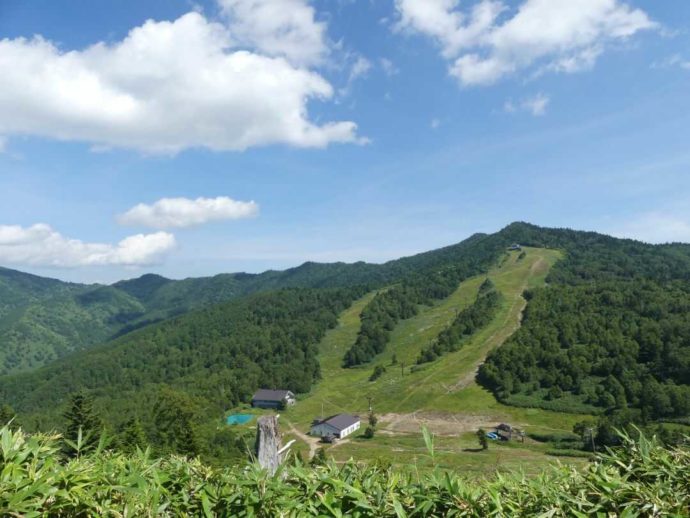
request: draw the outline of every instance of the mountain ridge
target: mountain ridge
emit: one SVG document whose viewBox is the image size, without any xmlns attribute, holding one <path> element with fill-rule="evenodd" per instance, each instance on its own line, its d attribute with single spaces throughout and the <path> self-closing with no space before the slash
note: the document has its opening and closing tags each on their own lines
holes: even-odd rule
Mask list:
<svg viewBox="0 0 690 518">
<path fill-rule="evenodd" d="M 0 375 L 32 370 L 73 352 L 87 348 L 172 317 L 255 293 L 291 287 L 332 288 L 360 284 L 374 288 L 394 283 L 406 277 L 423 275 L 456 263 L 468 249 L 484 247 L 486 254 L 495 254 L 513 242 L 569 250 L 567 261 L 586 262 L 588 271 L 570 269 L 571 280 L 602 274 L 615 275 L 616 271 L 661 278 L 679 270 L 690 271 L 690 245 L 680 244 L 652 245 L 633 240 L 614 238 L 600 233 L 562 228 L 546 228 L 523 222 L 513 222 L 494 234 L 476 233 L 458 243 L 378 264 L 360 261 L 352 263 L 322 263 L 310 261 L 286 270 L 270 270 L 260 273 L 223 273 L 212 276 L 176 280 L 150 273 L 108 285 L 70 283 L 0 267 Z M 656 272 L 645 267 L 645 258 L 655 256 Z M 585 258 L 593 253 L 598 254 L 600 266 Z"/>
</svg>

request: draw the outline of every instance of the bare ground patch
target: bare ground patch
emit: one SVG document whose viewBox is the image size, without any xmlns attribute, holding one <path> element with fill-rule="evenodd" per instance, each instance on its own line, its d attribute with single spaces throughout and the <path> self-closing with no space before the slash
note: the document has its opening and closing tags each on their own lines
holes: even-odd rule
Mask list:
<svg viewBox="0 0 690 518">
<path fill-rule="evenodd" d="M 379 431 L 386 434 L 415 434 L 420 432 L 422 426 L 426 426 L 430 432 L 440 436 L 458 436 L 464 433 L 473 432 L 480 428 L 491 429 L 501 422 L 507 420 L 508 416 L 493 414 L 478 415 L 468 414 L 459 414 L 436 412 L 428 412 L 424 411 L 405 414 L 393 413 L 384 414 L 379 416 Z M 520 427 L 521 423 L 510 423 Z"/>
</svg>

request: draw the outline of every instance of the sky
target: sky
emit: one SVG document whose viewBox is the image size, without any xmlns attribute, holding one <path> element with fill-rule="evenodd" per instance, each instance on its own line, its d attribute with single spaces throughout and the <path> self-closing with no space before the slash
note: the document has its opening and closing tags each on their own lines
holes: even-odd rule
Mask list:
<svg viewBox="0 0 690 518">
<path fill-rule="evenodd" d="M 174 278 L 293 267 L 305 261 L 381 262 L 459 242 L 475 232 L 494 232 L 513 221 L 596 231 L 653 243 L 690 240 L 690 2 L 682 0 L 206 0 L 0 0 L 0 265 L 69 281 L 108 283 L 153 272 Z"/>
</svg>

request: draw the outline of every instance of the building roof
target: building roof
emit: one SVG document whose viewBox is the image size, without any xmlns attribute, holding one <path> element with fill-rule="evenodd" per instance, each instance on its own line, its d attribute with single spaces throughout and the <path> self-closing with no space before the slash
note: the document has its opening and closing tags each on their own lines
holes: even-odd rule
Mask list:
<svg viewBox="0 0 690 518">
<path fill-rule="evenodd" d="M 253 400 L 269 401 L 273 401 L 280 402 L 293 394 L 287 390 L 279 390 L 259 389 L 253 396 Z"/>
<path fill-rule="evenodd" d="M 319 421 L 315 424 L 326 424 L 332 427 L 338 431 L 341 431 L 361 421 L 358 416 L 354 416 L 349 414 L 338 414 Z"/>
</svg>

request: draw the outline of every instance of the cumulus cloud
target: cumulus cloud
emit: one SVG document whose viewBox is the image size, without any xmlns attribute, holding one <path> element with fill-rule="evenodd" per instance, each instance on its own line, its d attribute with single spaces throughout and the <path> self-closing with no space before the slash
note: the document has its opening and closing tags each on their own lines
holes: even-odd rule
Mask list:
<svg viewBox="0 0 690 518">
<path fill-rule="evenodd" d="M 514 113 L 520 111 L 526 111 L 530 113 L 534 116 L 543 116 L 546 112 L 546 110 L 550 102 L 550 97 L 542 93 L 539 93 L 532 97 L 526 98 L 516 103 L 511 100 L 506 101 L 504 105 L 504 110 L 508 113 Z"/>
<path fill-rule="evenodd" d="M 173 21 L 149 21 L 131 30 L 123 40 L 112 44 L 98 43 L 81 50 L 65 51 L 41 37 L 0 39 L 0 135 L 28 135 L 89 142 L 98 148 L 131 148 L 150 153 L 175 153 L 187 148 L 202 147 L 218 150 L 243 150 L 250 147 L 280 143 L 300 147 L 323 147 L 334 142 L 359 142 L 355 123 L 349 121 L 313 123 L 306 106 L 311 99 L 327 100 L 334 95 L 333 87 L 319 74 L 293 64 L 285 59 L 238 48 L 230 30 L 222 24 L 210 21 L 198 12 L 190 12 Z"/>
<path fill-rule="evenodd" d="M 175 239 L 173 235 L 165 232 L 159 232 L 151 234 L 139 234 L 128 237 L 116 244 L 85 243 L 79 240 L 67 238 L 45 224 L 36 224 L 28 227 L 12 225 L 0 225 L 0 262 L 14 264 L 37 266 L 66 267 L 115 265 L 134 266 L 141 266 L 159 263 L 167 253 L 175 247 Z"/>
<path fill-rule="evenodd" d="M 329 51 L 326 39 L 326 23 L 316 21 L 314 9 L 304 0 L 218 0 L 221 10 L 227 18 L 231 33 L 241 44 L 246 44 L 270 56 L 282 56 L 299 65 L 312 65 L 321 63 Z"/>
<path fill-rule="evenodd" d="M 253 201 L 237 201 L 227 197 L 218 197 L 216 198 L 199 198 L 195 199 L 179 198 L 163 198 L 150 205 L 140 203 L 118 217 L 118 223 L 125 225 L 137 225 L 160 229 L 173 227 L 182 228 L 201 224 L 211 221 L 240 219 L 256 216 L 260 207 Z"/>
<path fill-rule="evenodd" d="M 640 31 L 655 28 L 655 24 L 644 11 L 632 8 L 618 0 L 525 0 L 516 11 L 511 11 L 507 5 L 497 0 L 481 0 L 467 12 L 459 9 L 459 0 L 395 0 L 398 15 L 397 30 L 424 34 L 434 39 L 440 46 L 444 57 L 449 60 L 449 71 L 462 85 L 485 85 L 493 83 L 507 75 L 535 66 L 547 70 L 572 73 L 591 66 L 609 42 L 629 38 Z"/>
</svg>

